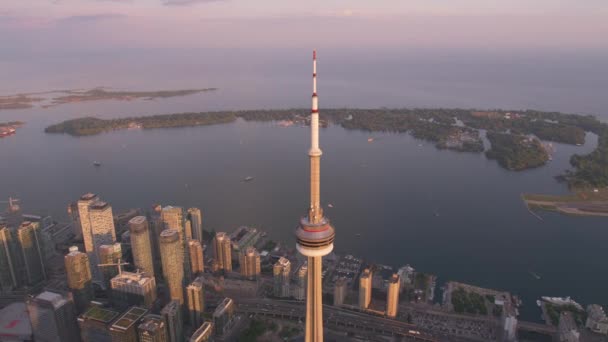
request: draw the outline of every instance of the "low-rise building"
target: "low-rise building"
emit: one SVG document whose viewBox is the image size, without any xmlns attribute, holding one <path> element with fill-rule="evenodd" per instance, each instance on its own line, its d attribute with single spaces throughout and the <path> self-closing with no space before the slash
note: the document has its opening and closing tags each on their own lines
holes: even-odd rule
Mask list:
<svg viewBox="0 0 608 342">
<path fill-rule="evenodd" d="M 587 307 L 587 314 L 588 314 L 585 326 L 594 332 L 606 335 L 608 332 L 608 318 L 604 310 L 601 306 L 596 304 L 592 304 Z"/>
<path fill-rule="evenodd" d="M 560 317 L 558 326 L 559 340 L 561 342 L 579 342 L 580 337 L 580 333 L 575 322 L 574 318 L 570 312 L 565 311 L 560 314 Z"/>
</svg>

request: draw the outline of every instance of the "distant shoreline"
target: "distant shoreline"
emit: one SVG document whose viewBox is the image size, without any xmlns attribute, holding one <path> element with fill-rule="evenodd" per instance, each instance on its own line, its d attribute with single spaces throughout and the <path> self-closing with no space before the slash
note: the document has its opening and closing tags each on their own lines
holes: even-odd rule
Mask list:
<svg viewBox="0 0 608 342">
<path fill-rule="evenodd" d="M 434 143 L 437 148 L 474 153 L 485 153 L 486 157 L 496 160 L 504 168 L 514 172 L 543 166 L 551 160 L 551 147 L 542 145 L 542 141 L 554 142 L 573 145 L 585 144 L 585 136 L 588 131 L 599 136 L 597 149 L 587 155 L 573 155 L 570 162 L 574 169 L 558 176 L 573 187 L 599 187 L 608 186 L 608 136 L 608 124 L 600 122 L 595 116 L 528 110 L 524 111 L 453 109 L 324 109 L 321 114 L 322 125 L 335 124 L 347 129 L 360 130 L 371 132 L 387 132 L 408 133 L 417 138 Z M 196 112 L 110 119 L 87 117 L 69 120 L 47 127 L 44 132 L 67 134 L 74 136 L 91 136 L 114 130 L 204 126 L 234 122 L 238 118 L 248 121 L 280 121 L 284 125 L 307 124 L 309 109 L 284 109 L 280 110 L 263 110 Z M 492 147 L 486 151 L 479 130 L 486 130 Z"/>
</svg>

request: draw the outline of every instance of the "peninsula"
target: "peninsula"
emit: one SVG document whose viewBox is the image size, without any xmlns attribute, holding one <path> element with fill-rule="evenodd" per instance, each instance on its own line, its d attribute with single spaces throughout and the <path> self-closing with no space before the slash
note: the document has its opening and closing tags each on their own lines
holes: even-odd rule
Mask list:
<svg viewBox="0 0 608 342">
<path fill-rule="evenodd" d="M 113 100 L 128 101 L 138 99 L 151 100 L 157 98 L 165 98 L 190 95 L 203 92 L 207 92 L 217 90 L 217 88 L 185 89 L 177 90 L 141 91 L 129 91 L 113 90 L 103 87 L 99 87 L 86 90 L 79 89 L 57 90 L 42 92 L 30 93 L 26 93 L 4 96 L 0 96 L 0 110 L 33 108 L 36 103 L 43 108 L 64 104 L 88 101 Z"/>
<path fill-rule="evenodd" d="M 382 132 L 408 133 L 417 138 L 434 143 L 437 148 L 476 153 L 484 152 L 482 136 L 485 130 L 491 147 L 486 153 L 487 158 L 496 159 L 503 168 L 516 171 L 543 166 L 550 158 L 550 152 L 541 144 L 541 140 L 575 145 L 583 145 L 587 131 L 599 136 L 597 149 L 587 155 L 572 155 L 571 162 L 574 169 L 559 177 L 575 187 L 599 187 L 608 186 L 608 125 L 591 116 L 530 110 L 520 111 L 492 110 L 486 111 L 462 109 L 327 109 L 323 111 L 322 125 L 335 124 L 347 129 Z M 307 124 L 308 111 L 304 109 L 288 109 L 284 110 L 261 110 L 184 113 L 114 119 L 101 119 L 89 117 L 70 120 L 47 127 L 45 133 L 64 133 L 76 136 L 94 135 L 113 130 L 133 128 L 158 128 L 209 125 L 233 122 L 238 118 L 248 121 L 277 121 Z"/>
</svg>

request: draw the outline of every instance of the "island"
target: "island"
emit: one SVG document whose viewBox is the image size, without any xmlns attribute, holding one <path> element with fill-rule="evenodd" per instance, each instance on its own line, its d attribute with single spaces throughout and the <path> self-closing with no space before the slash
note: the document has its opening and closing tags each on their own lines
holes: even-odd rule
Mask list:
<svg viewBox="0 0 608 342">
<path fill-rule="evenodd" d="M 531 110 L 516 111 L 498 110 L 486 111 L 471 109 L 428 109 L 424 108 L 404 109 L 361 109 L 340 108 L 322 110 L 322 125 L 336 124 L 346 129 L 380 132 L 408 133 L 416 138 L 434 143 L 437 148 L 474 153 L 486 152 L 487 157 L 495 160 L 504 168 L 516 171 L 539 167 L 551 159 L 550 152 L 541 141 L 578 145 L 584 144 L 586 132 L 598 135 L 598 146 L 592 153 L 585 155 L 572 155 L 571 162 L 573 169 L 559 176 L 570 185 L 578 188 L 601 187 L 608 186 L 608 124 L 601 122 L 593 116 Z M 75 136 L 87 136 L 120 129 L 140 128 L 144 129 L 209 125 L 228 123 L 240 119 L 248 121 L 276 121 L 288 126 L 295 123 L 307 125 L 309 109 L 286 109 L 282 110 L 258 110 L 182 113 L 114 119 L 101 119 L 89 117 L 70 120 L 47 127 L 45 133 L 63 133 Z M 489 151 L 484 150 L 482 137 L 484 130 L 491 145 Z"/>
<path fill-rule="evenodd" d="M 24 123 L 20 121 L 14 121 L 12 122 L 8 122 L 4 123 L 0 122 L 0 138 L 12 135 L 16 133 L 16 129 L 23 125 Z"/>
<path fill-rule="evenodd" d="M 34 107 L 34 103 L 44 108 L 70 103 L 75 103 L 87 101 L 112 100 L 128 101 L 138 99 L 150 100 L 158 98 L 165 98 L 190 95 L 205 92 L 215 91 L 218 88 L 183 89 L 179 90 L 139 91 L 129 91 L 113 90 L 103 87 L 98 87 L 91 89 L 80 89 L 54 90 L 42 92 L 14 94 L 14 95 L 0 96 L 0 110 L 17 109 L 25 109 Z"/>
</svg>

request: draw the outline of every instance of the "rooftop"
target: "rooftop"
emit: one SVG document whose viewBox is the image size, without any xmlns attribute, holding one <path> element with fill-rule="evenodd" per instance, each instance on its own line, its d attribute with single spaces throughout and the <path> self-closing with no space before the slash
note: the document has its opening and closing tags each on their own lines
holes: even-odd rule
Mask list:
<svg viewBox="0 0 608 342">
<path fill-rule="evenodd" d="M 48 291 L 47 291 L 40 293 L 36 298 L 36 299 L 41 300 L 48 302 L 52 304 L 54 308 L 58 308 L 64 305 L 67 303 L 67 299 L 63 296 L 60 294 Z"/>
<path fill-rule="evenodd" d="M 92 204 L 91 203 L 90 209 L 93 210 L 104 210 L 110 207 L 109 203 L 102 201 L 97 201 Z"/>
<path fill-rule="evenodd" d="M 128 329 L 142 319 L 147 312 L 147 310 L 143 308 L 137 307 L 132 307 L 120 317 L 111 327 L 113 329 L 124 330 Z"/>
<path fill-rule="evenodd" d="M 15 302 L 0 310 L 0 339 L 6 338 L 10 341 L 12 337 L 16 340 L 31 340 L 32 334 L 31 324 L 27 310 L 26 304 L 22 302 Z"/>
<path fill-rule="evenodd" d="M 191 338 L 191 340 L 195 340 L 197 338 L 201 336 L 208 335 L 210 334 L 210 330 L 213 329 L 213 324 L 210 322 L 204 322 L 194 333 Z"/>
<path fill-rule="evenodd" d="M 85 201 L 93 199 L 96 197 L 97 197 L 97 195 L 93 193 L 87 193 L 83 195 L 79 198 L 82 200 L 86 200 Z"/>
<path fill-rule="evenodd" d="M 115 318 L 119 315 L 119 313 L 110 309 L 106 309 L 99 306 L 93 306 L 81 316 L 84 318 L 94 320 L 107 324 L 111 322 Z"/>
<path fill-rule="evenodd" d="M 144 216 L 136 216 L 129 220 L 129 223 L 132 224 L 142 224 L 146 222 L 146 217 Z"/>
<path fill-rule="evenodd" d="M 126 284 L 137 283 L 142 286 L 152 281 L 154 278 L 146 276 L 142 273 L 138 273 L 128 272 L 123 271 L 122 273 L 116 276 L 111 280 L 113 284 L 115 283 L 121 283 Z"/>
</svg>

